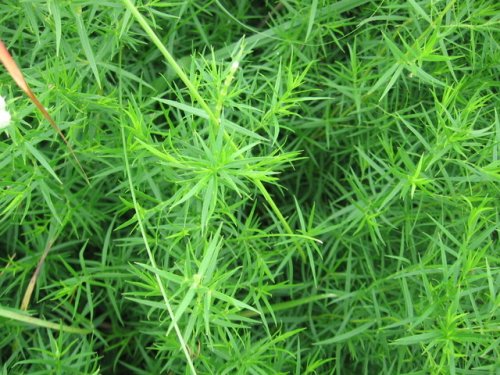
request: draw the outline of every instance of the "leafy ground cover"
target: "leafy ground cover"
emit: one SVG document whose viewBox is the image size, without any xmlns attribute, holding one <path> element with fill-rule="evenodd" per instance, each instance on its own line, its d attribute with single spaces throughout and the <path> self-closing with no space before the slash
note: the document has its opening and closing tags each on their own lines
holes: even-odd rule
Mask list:
<svg viewBox="0 0 500 375">
<path fill-rule="evenodd" d="M 79 168 L 66 145 L 3 68 L 0 72 L 0 90 L 12 120 L 0 133 L 0 358 L 3 374 L 499 374 L 500 368 L 500 282 L 499 203 L 500 199 L 499 40 L 500 8 L 495 0 L 326 1 L 184 1 L 6 0 L 0 6 L 0 34 L 31 87 L 67 137 L 84 171 Z"/>
</svg>

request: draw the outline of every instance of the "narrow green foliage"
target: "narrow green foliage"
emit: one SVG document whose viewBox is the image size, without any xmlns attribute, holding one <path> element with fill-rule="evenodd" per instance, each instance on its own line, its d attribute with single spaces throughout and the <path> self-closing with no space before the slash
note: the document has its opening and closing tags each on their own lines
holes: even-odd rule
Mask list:
<svg viewBox="0 0 500 375">
<path fill-rule="evenodd" d="M 495 374 L 499 373 L 500 300 L 500 102 L 498 98 L 500 17 L 496 1 L 442 1 L 420 0 L 375 2 L 366 0 L 208 1 L 4 1 L 0 7 L 0 32 L 30 85 L 69 140 L 90 180 L 86 185 L 68 150 L 4 71 L 0 71 L 0 93 L 13 120 L 0 131 L 0 359 L 3 374 Z"/>
</svg>

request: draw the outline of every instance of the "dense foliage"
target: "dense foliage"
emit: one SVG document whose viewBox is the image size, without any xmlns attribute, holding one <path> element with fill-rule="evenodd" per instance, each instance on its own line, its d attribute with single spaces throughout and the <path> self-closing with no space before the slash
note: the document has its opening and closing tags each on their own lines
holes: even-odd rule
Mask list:
<svg viewBox="0 0 500 375">
<path fill-rule="evenodd" d="M 411 0 L 407 1 L 325 0 L 242 1 L 78 0 L 5 0 L 0 6 L 0 35 L 22 69 L 28 83 L 63 130 L 90 180 L 89 184 L 63 142 L 4 70 L 0 68 L 0 92 L 12 117 L 10 126 L 0 131 L 0 361 L 3 374 L 379 374 L 498 374 L 500 367 L 500 230 L 499 7 L 496 0 Z"/>
</svg>

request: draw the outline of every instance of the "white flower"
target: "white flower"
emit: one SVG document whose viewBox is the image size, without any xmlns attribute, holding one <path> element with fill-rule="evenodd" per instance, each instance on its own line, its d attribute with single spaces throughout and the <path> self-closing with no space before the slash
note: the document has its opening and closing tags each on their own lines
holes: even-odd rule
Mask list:
<svg viewBox="0 0 500 375">
<path fill-rule="evenodd" d="M 0 129 L 2 129 L 8 127 L 10 123 L 11 117 L 10 113 L 4 110 L 5 111 L 0 111 Z"/>
<path fill-rule="evenodd" d="M 9 112 L 6 109 L 6 104 L 5 100 L 1 95 L 0 98 L 0 130 L 9 126 L 11 120 L 11 116 Z"/>
</svg>

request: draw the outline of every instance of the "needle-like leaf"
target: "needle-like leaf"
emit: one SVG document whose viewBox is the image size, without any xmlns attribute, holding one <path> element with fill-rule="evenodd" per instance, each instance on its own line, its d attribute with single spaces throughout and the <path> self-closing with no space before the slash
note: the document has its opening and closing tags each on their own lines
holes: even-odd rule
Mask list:
<svg viewBox="0 0 500 375">
<path fill-rule="evenodd" d="M 64 134 L 45 108 L 32 91 L 24 78 L 24 76 L 6 47 L 2 40 L 0 38 L 0 60 L 8 72 L 16 83 L 36 106 L 45 118 L 60 136 L 68 148 L 68 149 L 76 162 L 84 177 L 87 183 L 90 183 L 87 175 L 84 170 L 75 153 Z"/>
</svg>

